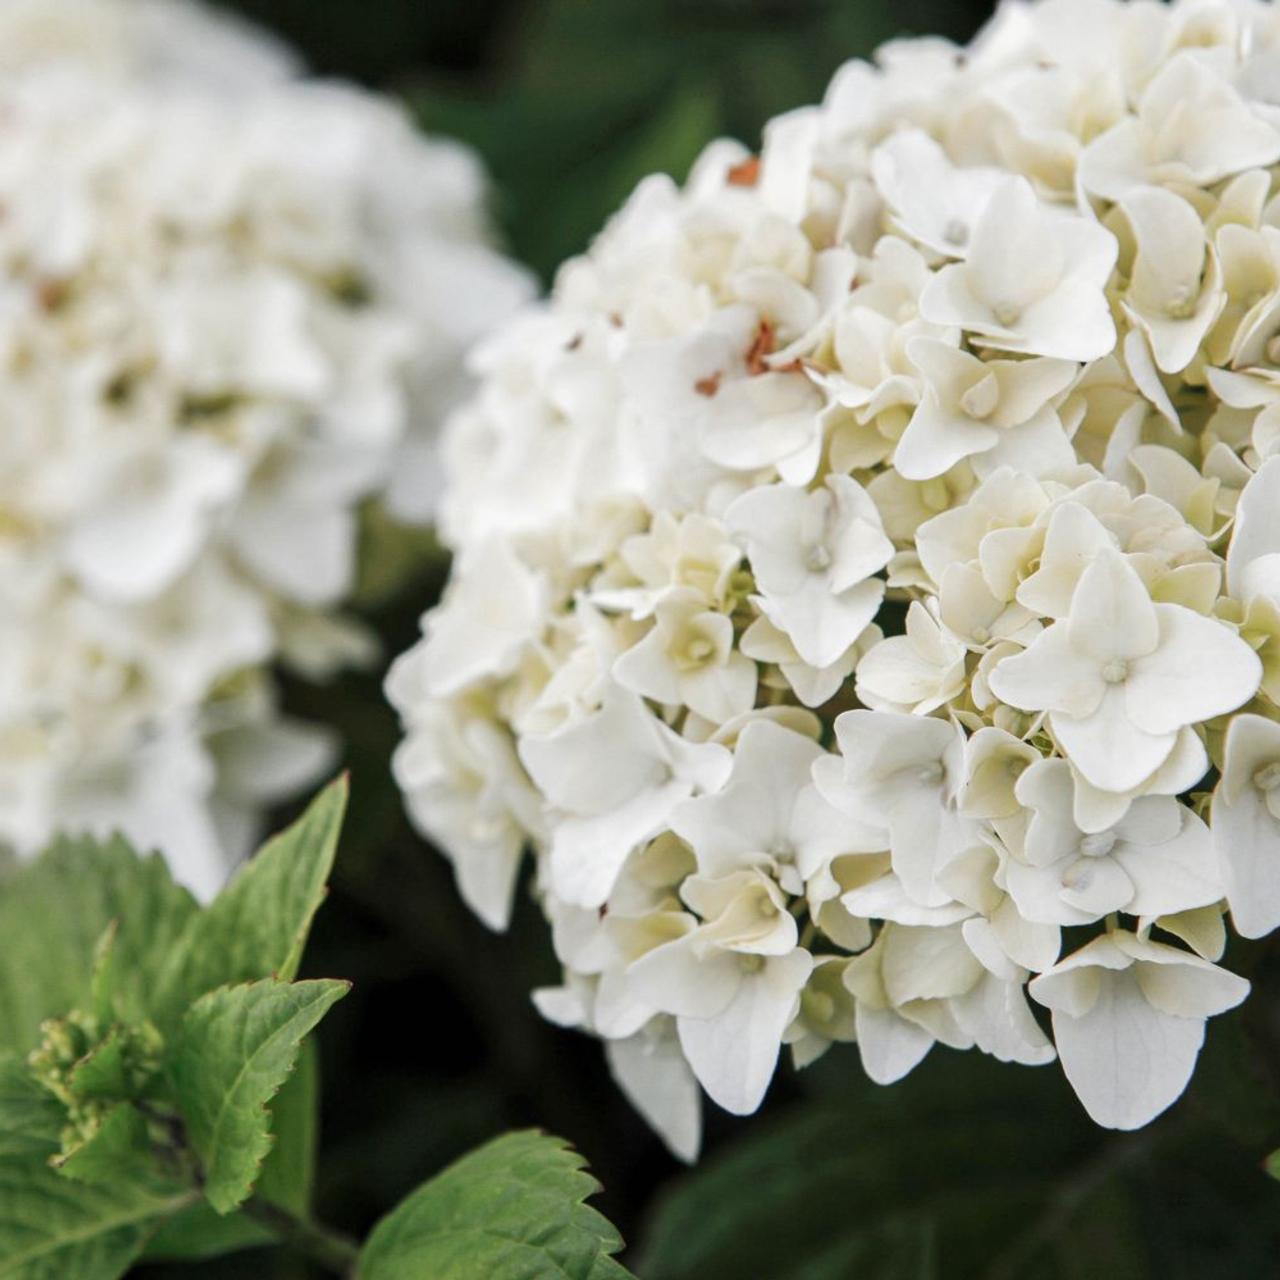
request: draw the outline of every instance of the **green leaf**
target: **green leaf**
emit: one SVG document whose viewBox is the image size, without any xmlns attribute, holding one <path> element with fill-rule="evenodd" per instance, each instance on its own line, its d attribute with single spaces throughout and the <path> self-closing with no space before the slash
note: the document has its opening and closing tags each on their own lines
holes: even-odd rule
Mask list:
<svg viewBox="0 0 1280 1280">
<path fill-rule="evenodd" d="M 304 1041 L 295 1070 L 271 1103 L 271 1132 L 276 1140 L 264 1161 L 254 1194 L 305 1219 L 310 1215 L 317 1135 L 319 1075 L 314 1040 Z M 178 1261 L 202 1260 L 247 1247 L 271 1243 L 273 1238 L 266 1228 L 242 1214 L 219 1215 L 203 1200 L 165 1222 L 148 1244 L 145 1258 Z"/>
<path fill-rule="evenodd" d="M 186 1122 L 189 1140 L 203 1164 L 205 1196 L 217 1212 L 228 1213 L 249 1195 L 272 1143 L 266 1106 L 292 1072 L 302 1040 L 349 987 L 347 983 L 326 980 L 291 983 L 265 979 L 257 983 L 214 990 L 197 1001 L 183 1017 L 170 1074 L 176 1100 Z"/>
<path fill-rule="evenodd" d="M 0 1280 L 117 1280 L 139 1255 L 158 1220 L 192 1201 L 194 1193 L 161 1198 L 123 1179 L 112 1184 L 90 1186 L 67 1179 L 49 1169 L 38 1156 L 0 1156 Z"/>
<path fill-rule="evenodd" d="M 115 1184 L 123 1180 L 146 1181 L 153 1173 L 147 1124 L 139 1110 L 130 1103 L 122 1102 L 111 1107 L 97 1123 L 92 1135 L 65 1155 L 53 1158 L 52 1166 L 65 1176 L 81 1182 L 97 1184 Z"/>
<path fill-rule="evenodd" d="M 115 922 L 115 933 L 110 945 L 111 1000 L 121 1021 L 133 1021 L 145 1013 L 156 974 L 199 909 L 190 894 L 174 882 L 160 856 L 139 857 L 124 840 L 116 838 L 103 843 L 86 839 L 57 840 L 42 856 L 7 879 L 0 897 L 0 937 L 5 940 L 0 956 L 0 1049 L 28 1050 L 38 1041 L 40 1024 L 81 1004 L 90 993 L 100 941 Z"/>
<path fill-rule="evenodd" d="M 506 1135 L 461 1158 L 412 1194 L 376 1226 L 360 1255 L 357 1280 L 624 1280 L 630 1274 L 611 1257 L 622 1247 L 622 1239 L 606 1219 L 583 1202 L 600 1187 L 584 1170 L 584 1160 L 559 1139 L 528 1130 Z"/>
<path fill-rule="evenodd" d="M 1040 1184 L 1027 1174 L 1039 1166 L 1059 1168 L 1091 1150 L 1093 1129 L 1087 1122 L 1056 1124 L 1062 1099 L 1039 1093 L 1028 1067 L 1005 1070 L 983 1058 L 975 1071 L 966 1057 L 936 1053 L 907 1080 L 887 1089 L 853 1077 L 840 1096 L 821 1100 L 756 1126 L 744 1141 L 675 1183 L 650 1223 L 641 1268 L 646 1280 L 685 1280 L 694 1276 L 747 1274 L 803 1276 L 812 1259 L 843 1248 L 856 1252 L 877 1238 L 885 1218 L 913 1215 L 939 1233 L 942 1257 L 963 1254 L 976 1235 L 1007 1241 L 1034 1207 Z"/>
<path fill-rule="evenodd" d="M 197 997 L 222 985 L 249 982 L 272 976 L 287 980 L 295 976 L 315 913 L 324 898 L 347 801 L 347 780 L 341 777 L 321 792 L 298 821 L 268 842 L 239 872 L 208 909 L 193 918 L 183 936 L 172 949 L 170 962 L 159 976 L 151 1014 L 163 1031 L 169 1029 Z"/>
<path fill-rule="evenodd" d="M 310 1216 L 318 1130 L 319 1090 L 318 1057 L 314 1040 L 303 1041 L 293 1073 L 278 1092 L 271 1106 L 272 1132 L 276 1140 L 264 1164 L 256 1191 L 267 1200 L 302 1217 Z"/>
<path fill-rule="evenodd" d="M 940 1274 L 936 1252 L 933 1222 L 920 1215 L 887 1216 L 864 1231 L 837 1242 L 829 1248 L 771 1276 L 771 1280 L 846 1280 L 854 1275 L 860 1280 L 935 1280 Z"/>
<path fill-rule="evenodd" d="M 125 1098 L 131 1093 L 132 1055 L 129 1033 L 124 1028 L 118 1027 L 111 1030 L 106 1037 L 79 1060 L 69 1074 L 68 1085 L 79 1098 Z"/>
<path fill-rule="evenodd" d="M 789 1280 L 855 1275 L 861 1280 L 930 1276 L 1083 1280 L 1083 1276 L 1151 1277 L 1267 1274 L 1267 1257 L 1280 1256 L 1280 1188 L 1257 1176 L 1257 1157 L 1236 1142 L 1193 1092 L 1173 1112 L 1133 1135 L 1100 1130 L 1087 1119 L 1059 1071 L 1002 1065 L 984 1057 L 935 1051 L 908 1079 L 885 1089 L 853 1076 L 834 1061 L 829 1066 L 832 1093 L 753 1124 L 746 1138 L 672 1184 L 655 1208 L 637 1269 L 647 1280 L 692 1280 L 710 1276 L 766 1276 Z"/>
<path fill-rule="evenodd" d="M 1280 1181 L 1280 1149 L 1271 1153 L 1267 1159 L 1265 1165 L 1265 1169 L 1269 1176 Z"/>
<path fill-rule="evenodd" d="M 63 1110 L 52 1096 L 36 1082 L 23 1060 L 11 1055 L 0 1059 L 0 1159 L 17 1155 L 37 1155 L 44 1159 L 56 1153 L 60 1145 L 60 1131 L 65 1118 Z"/>
</svg>

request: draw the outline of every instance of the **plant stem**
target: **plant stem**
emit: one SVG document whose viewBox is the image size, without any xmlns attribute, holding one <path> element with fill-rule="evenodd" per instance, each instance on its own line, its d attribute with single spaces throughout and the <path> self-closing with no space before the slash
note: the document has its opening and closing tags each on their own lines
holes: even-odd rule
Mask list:
<svg viewBox="0 0 1280 1280">
<path fill-rule="evenodd" d="M 354 1277 L 359 1251 L 357 1242 L 340 1232 L 310 1221 L 259 1197 L 252 1197 L 243 1205 L 243 1213 L 266 1228 L 283 1243 L 327 1270 L 341 1277 Z"/>
</svg>

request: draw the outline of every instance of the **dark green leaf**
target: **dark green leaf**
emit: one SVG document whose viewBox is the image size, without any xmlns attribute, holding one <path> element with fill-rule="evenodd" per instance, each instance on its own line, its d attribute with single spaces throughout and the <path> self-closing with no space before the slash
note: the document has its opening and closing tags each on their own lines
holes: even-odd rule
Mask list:
<svg viewBox="0 0 1280 1280">
<path fill-rule="evenodd" d="M 821 1275 L 928 1276 L 927 1253 L 910 1253 L 912 1222 L 920 1240 L 933 1235 L 938 1275 L 954 1278 L 1076 1280 L 1084 1275 L 1186 1277 L 1208 1274 L 1256 1275 L 1280 1246 L 1280 1189 L 1269 1185 L 1194 1096 L 1138 1134 L 1117 1134 L 1098 1129 L 1083 1115 L 1058 1071 L 1002 1066 L 987 1059 L 936 1052 L 909 1079 L 887 1089 L 840 1076 L 832 1093 L 755 1127 L 742 1142 L 677 1182 L 658 1204 L 638 1270 L 649 1280 L 680 1280 L 723 1275 L 758 1275 L 799 1280 Z M 892 1221 L 908 1234 L 892 1265 L 883 1235 Z"/>
<path fill-rule="evenodd" d="M 611 1257 L 622 1247 L 622 1240 L 606 1219 L 583 1203 L 599 1186 L 584 1170 L 584 1161 L 561 1140 L 536 1132 L 521 1132 L 500 1137 L 461 1159 L 421 1187 L 378 1224 L 361 1253 L 358 1280 L 623 1280 L 629 1273 Z"/>
</svg>

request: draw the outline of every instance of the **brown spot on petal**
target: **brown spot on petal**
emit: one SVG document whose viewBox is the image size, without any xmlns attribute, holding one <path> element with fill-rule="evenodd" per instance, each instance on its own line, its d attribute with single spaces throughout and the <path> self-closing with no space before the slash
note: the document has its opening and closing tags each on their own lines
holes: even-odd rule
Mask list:
<svg viewBox="0 0 1280 1280">
<path fill-rule="evenodd" d="M 48 312 L 56 311 L 68 298 L 70 291 L 69 285 L 66 281 L 54 278 L 44 278 L 36 287 L 36 296 L 41 307 Z"/>
<path fill-rule="evenodd" d="M 747 187 L 752 187 L 756 185 L 759 178 L 761 164 L 759 156 L 750 156 L 728 169 L 727 180 L 729 185 Z"/>
<path fill-rule="evenodd" d="M 776 337 L 773 325 L 767 320 L 761 320 L 758 330 L 746 356 L 747 371 L 754 376 L 770 371 L 766 359 L 774 352 L 776 345 Z"/>
<path fill-rule="evenodd" d="M 715 396 L 718 391 L 722 376 L 720 372 L 716 372 L 708 376 L 697 380 L 694 385 L 695 392 L 709 398 Z"/>
</svg>

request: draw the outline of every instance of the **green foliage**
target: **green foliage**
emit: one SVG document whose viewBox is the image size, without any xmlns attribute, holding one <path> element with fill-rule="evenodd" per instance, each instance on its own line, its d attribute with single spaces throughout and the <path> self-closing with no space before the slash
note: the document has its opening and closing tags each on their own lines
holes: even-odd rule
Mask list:
<svg viewBox="0 0 1280 1280">
<path fill-rule="evenodd" d="M 136 1026 L 102 1023 L 97 1016 L 74 1010 L 62 1019 L 48 1019 L 42 1026 L 42 1044 L 27 1057 L 31 1079 L 62 1106 L 64 1120 L 58 1153 L 50 1162 L 67 1175 L 85 1181 L 109 1180 L 125 1169 L 143 1169 L 148 1157 L 147 1124 L 133 1103 L 144 1098 L 160 1064 L 164 1043 L 149 1021 Z"/>
<path fill-rule="evenodd" d="M 64 1119 L 64 1112 L 55 1099 L 35 1080 L 26 1063 L 15 1055 L 0 1056 L 0 1161 L 14 1157 L 37 1156 L 45 1160 L 57 1153 L 59 1146 L 59 1132 Z"/>
<path fill-rule="evenodd" d="M 151 1146 L 147 1122 L 140 1110 L 128 1101 L 108 1105 L 95 1117 L 91 1129 L 51 1160 L 52 1167 L 75 1181 L 99 1185 L 126 1182 L 143 1186 L 151 1183 L 153 1175 Z"/>
<path fill-rule="evenodd" d="M 114 937 L 109 947 L 114 1004 L 126 1021 L 141 1015 L 149 1004 L 151 983 L 191 921 L 198 916 L 198 907 L 188 892 L 173 882 L 160 855 L 139 858 L 124 840 L 117 838 L 101 843 L 86 839 L 60 839 L 40 858 L 6 879 L 0 898 L 0 936 L 6 940 L 0 962 L 0 1049 L 26 1051 L 38 1042 L 41 1023 L 88 1001 L 101 941 L 114 922 Z"/>
<path fill-rule="evenodd" d="M 326 788 L 290 828 L 269 840 L 254 858 L 245 864 L 208 910 L 196 915 L 171 949 L 160 973 L 150 1013 L 162 1030 L 170 1028 L 195 999 L 216 987 L 273 976 L 288 980 L 295 976 L 314 916 L 324 897 L 347 802 L 347 783 L 343 777 Z"/>
<path fill-rule="evenodd" d="M 562 1141 L 537 1132 L 516 1132 L 493 1141 L 461 1159 L 421 1187 L 377 1225 L 360 1255 L 358 1280 L 625 1280 L 629 1273 L 611 1257 L 622 1247 L 622 1240 L 605 1218 L 582 1202 L 600 1187 L 584 1170 L 584 1161 Z"/>
<path fill-rule="evenodd" d="M 162 1227 L 165 1250 L 190 1256 L 262 1240 L 261 1229 L 238 1218 L 228 1227 L 209 1229 L 210 1210 L 228 1213 L 259 1183 L 263 1199 L 305 1217 L 314 1157 L 315 1079 L 309 1064 L 297 1090 L 285 1090 L 279 1124 L 267 1108 L 294 1068 L 303 1039 L 348 985 L 339 981 L 292 982 L 333 858 L 347 794 L 342 782 L 327 788 L 295 825 L 270 842 L 206 911 L 172 881 L 162 858 L 139 858 L 124 841 L 64 840 L 5 882 L 0 909 L 7 944 L 0 960 L 0 1097 L 0 1276 L 102 1280 L 122 1274 Z M 274 1133 L 279 1142 L 276 1159 L 267 1161 Z"/>
<path fill-rule="evenodd" d="M 11 880 L 0 898 L 11 945 L 0 957 L 0 985 L 9 1050 L 0 1052 L 0 1280 L 115 1280 L 142 1256 L 190 1261 L 277 1239 L 344 1275 L 357 1263 L 357 1245 L 309 1221 L 315 1151 L 316 1069 L 305 1039 L 350 986 L 341 980 L 295 980 L 312 921 L 325 893 L 346 802 L 345 782 L 324 790 L 298 822 L 268 843 L 205 911 L 173 884 L 161 860 L 138 858 L 121 840 L 62 842 Z M 379 1280 L 515 1280 L 625 1280 L 627 1273 L 612 1258 L 622 1240 L 605 1219 L 582 1202 L 598 1187 L 564 1143 L 536 1134 L 516 1134 L 466 1157 L 418 1191 L 378 1227 L 360 1261 L 361 1275 Z M 77 919 L 50 932 L 45 922 L 62 919 L 64 896 L 76 902 Z M 18 965 L 32 964 L 29 988 Z"/>
<path fill-rule="evenodd" d="M 1263 1274 L 1280 1247 L 1280 1189 L 1267 1185 L 1198 1099 L 1133 1135 L 1100 1131 L 1080 1112 L 1058 1072 L 1002 1066 L 987 1059 L 938 1052 L 910 1077 L 889 1089 L 843 1079 L 834 1093 L 782 1114 L 677 1183 L 658 1204 L 639 1269 L 647 1280 L 758 1274 L 781 1280 L 857 1275 L 860 1280 L 1035 1276 L 1058 1280 L 1102 1274 L 1130 1277 L 1184 1277 Z"/>
<path fill-rule="evenodd" d="M 171 1080 L 192 1146 L 201 1163 L 205 1196 L 216 1211 L 227 1214 L 249 1195 L 271 1143 L 267 1106 L 293 1069 L 302 1041 L 349 986 L 339 981 L 283 982 L 269 979 L 247 985 L 219 988 L 198 999 L 184 1015 L 170 1068 Z"/>
<path fill-rule="evenodd" d="M 270 1105 L 271 1131 L 275 1141 L 265 1159 L 254 1191 L 258 1197 L 304 1219 L 310 1214 L 316 1157 L 318 1072 L 314 1041 L 304 1041 L 295 1069 Z M 267 1228 L 243 1214 L 221 1215 L 203 1199 L 165 1221 L 146 1246 L 145 1258 L 178 1261 L 202 1260 L 250 1246 L 271 1243 L 274 1237 Z"/>
<path fill-rule="evenodd" d="M 4 1280 L 114 1280 L 125 1273 L 158 1222 L 196 1198 L 193 1191 L 161 1197 L 127 1179 L 91 1186 L 63 1177 L 38 1159 L 0 1156 L 0 1277 Z"/>
</svg>

